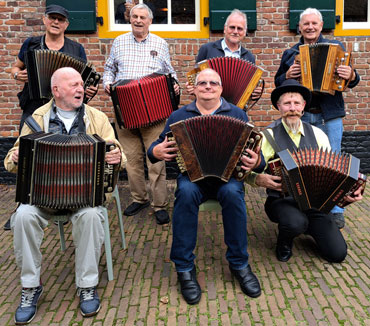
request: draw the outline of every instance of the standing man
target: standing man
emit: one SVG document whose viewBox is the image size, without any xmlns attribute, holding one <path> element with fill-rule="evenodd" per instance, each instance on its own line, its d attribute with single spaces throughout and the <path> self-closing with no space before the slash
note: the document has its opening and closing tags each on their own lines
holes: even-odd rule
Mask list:
<svg viewBox="0 0 370 326">
<path fill-rule="evenodd" d="M 170 73 L 176 78 L 174 70 L 171 65 L 168 44 L 161 38 L 149 32 L 149 27 L 152 22 L 153 14 L 149 7 L 144 4 L 138 4 L 130 10 L 130 20 L 133 32 L 118 36 L 113 43 L 110 55 L 105 63 L 103 81 L 106 93 L 110 94 L 110 84 L 120 79 L 136 79 L 157 72 Z M 118 129 L 119 140 L 128 159 L 127 168 L 128 180 L 133 201 L 123 213 L 128 216 L 135 215 L 150 204 L 146 187 L 143 158 L 147 149 L 154 140 L 158 138 L 165 125 L 165 121 L 153 126 L 131 129 Z M 167 195 L 165 166 L 164 162 L 153 164 L 147 161 L 149 179 L 153 200 L 153 206 L 157 223 L 164 224 L 169 222 L 169 217 L 166 209 L 167 203 Z M 179 85 L 175 84 L 175 92 L 179 94 Z"/>
<path fill-rule="evenodd" d="M 65 31 L 69 24 L 68 18 L 70 13 L 63 7 L 54 4 L 46 7 L 45 13 L 43 20 L 46 30 L 44 35 L 27 38 L 22 45 L 16 61 L 11 70 L 12 77 L 17 81 L 24 83 L 24 88 L 18 95 L 20 106 L 23 112 L 21 118 L 19 132 L 21 130 L 25 120 L 28 116 L 32 115 L 35 110 L 49 101 L 46 99 L 30 99 L 27 69 L 25 62 L 25 52 L 32 50 L 47 49 L 61 51 L 87 61 L 85 51 L 82 45 L 64 36 Z M 91 98 L 97 93 L 97 87 L 91 86 L 86 89 L 86 96 Z M 10 230 L 10 218 L 4 226 L 4 230 Z"/>
<path fill-rule="evenodd" d="M 195 256 L 193 252 L 196 247 L 199 205 L 210 198 L 217 199 L 222 207 L 225 243 L 227 247 L 226 257 L 229 263 L 230 272 L 234 275 L 240 284 L 242 291 L 247 295 L 254 298 L 260 296 L 261 290 L 259 282 L 249 264 L 247 248 L 247 216 L 243 181 L 238 181 L 232 177 L 226 182 L 214 177 L 208 177 L 197 182 L 191 182 L 189 176 L 185 173 L 178 176 L 173 213 L 173 238 L 170 258 L 175 264 L 182 295 L 188 304 L 195 304 L 199 302 L 201 297 L 201 289 L 196 278 L 196 268 L 194 262 Z M 223 115 L 235 118 L 247 122 L 248 118 L 244 111 L 232 104 L 227 103 L 221 96 L 222 88 L 220 76 L 213 69 L 206 69 L 197 74 L 194 92 L 196 100 L 171 114 L 164 129 L 158 139 L 149 147 L 148 156 L 153 163 L 159 160 L 170 161 L 177 156 L 173 153 L 176 143 L 167 139 L 166 134 L 170 129 L 171 124 L 184 119 L 210 114 Z M 259 163 L 259 155 L 248 149 L 247 151 L 250 157 L 243 156 L 244 170 L 249 171 Z"/>
<path fill-rule="evenodd" d="M 208 59 L 216 57 L 234 57 L 246 60 L 254 64 L 255 62 L 255 57 L 250 51 L 242 47 L 241 43 L 244 39 L 247 33 L 247 17 L 244 13 L 237 9 L 234 9 L 228 16 L 224 25 L 224 38 L 216 41 L 203 44 L 200 48 L 196 59 L 196 63 Z M 262 91 L 262 87 L 257 87 L 252 94 L 252 98 L 260 98 Z M 187 93 L 193 94 L 194 87 L 187 83 Z"/>
<path fill-rule="evenodd" d="M 318 127 L 326 133 L 329 139 L 332 150 L 340 153 L 343 130 L 343 124 L 342 119 L 345 115 L 345 109 L 343 97 L 341 92 L 336 91 L 334 95 L 319 93 L 313 93 L 311 104 L 307 107 L 302 120 Z M 325 39 L 321 33 L 323 26 L 323 21 L 321 13 L 316 9 L 312 8 L 308 8 L 300 14 L 299 30 L 302 35 L 298 43 L 291 48 L 284 51 L 279 68 L 275 76 L 275 85 L 280 86 L 286 79 L 299 79 L 301 75 L 301 71 L 300 64 L 295 62 L 295 57 L 299 52 L 299 46 L 305 44 L 328 43 L 339 44 L 344 49 L 343 44 L 336 40 Z M 338 75 L 342 78 L 349 81 L 348 87 L 353 88 L 359 83 L 360 79 L 358 73 L 349 66 L 341 65 L 337 68 Z M 336 206 L 331 212 L 331 216 L 335 219 L 339 228 L 343 228 L 345 223 L 343 213 L 343 209 Z"/>
<path fill-rule="evenodd" d="M 268 195 L 265 205 L 265 211 L 271 221 L 278 224 L 278 233 L 276 249 L 276 256 L 279 261 L 286 262 L 292 257 L 293 239 L 303 233 L 311 235 L 316 243 L 320 253 L 326 261 L 339 263 L 344 260 L 347 254 L 347 246 L 342 234 L 333 219 L 326 214 L 314 209 L 304 211 L 300 210 L 297 203 L 292 196 L 281 197 L 282 186 L 280 177 L 267 174 L 257 174 L 252 173 L 249 177 L 249 181 L 255 180 L 255 184 L 267 188 Z M 330 144 L 328 138 L 324 132 L 316 127 L 301 121 L 305 106 L 310 104 L 311 92 L 306 88 L 293 79 L 287 79 L 271 93 L 271 100 L 274 107 L 279 110 L 281 117 L 272 127 L 267 129 L 262 143 L 262 153 L 267 163 L 278 157 L 276 152 L 286 149 L 292 151 L 304 148 L 317 148 L 330 150 Z M 361 189 L 355 193 L 355 198 L 345 197 L 348 201 L 353 202 L 361 199 Z"/>
<path fill-rule="evenodd" d="M 115 143 L 118 148 L 106 153 L 105 161 L 110 164 L 120 164 L 122 168 L 126 160 L 120 149 L 120 145 L 115 138 L 114 131 L 106 115 L 102 112 L 87 105 L 83 104 L 84 93 L 83 82 L 80 74 L 72 68 L 66 67 L 56 70 L 51 79 L 51 86 L 54 99 L 35 111 L 33 117 L 43 131 L 59 134 L 75 135 L 82 132 L 91 135 L 96 134 L 106 141 Z M 22 325 L 29 323 L 36 314 L 38 301 L 43 291 L 43 286 L 41 280 L 41 268 L 42 254 L 40 248 L 44 233 L 44 229 L 48 226 L 48 221 L 52 216 L 51 211 L 32 205 L 21 203 L 11 218 L 11 226 L 14 236 L 14 249 L 16 261 L 21 270 L 21 282 L 22 286 L 21 301 L 15 313 L 15 324 Z M 80 307 L 81 313 L 85 318 L 97 314 L 100 309 L 100 302 L 97 290 L 97 286 L 99 279 L 98 269 L 102 244 L 104 240 L 104 217 L 101 206 L 71 210 L 62 214 L 68 214 L 72 224 L 72 233 L 75 245 L 75 277 L 80 299 Z M 6 169 L 11 172 L 16 172 L 19 155 L 19 137 L 14 146 L 8 153 L 4 161 Z M 21 132 L 21 136 L 33 133 L 26 124 Z"/>
</svg>

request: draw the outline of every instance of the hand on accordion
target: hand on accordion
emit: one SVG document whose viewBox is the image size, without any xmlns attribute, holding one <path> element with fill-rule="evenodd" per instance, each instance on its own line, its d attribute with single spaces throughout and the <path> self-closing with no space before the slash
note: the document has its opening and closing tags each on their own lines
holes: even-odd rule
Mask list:
<svg viewBox="0 0 370 326">
<path fill-rule="evenodd" d="M 16 149 L 13 153 L 11 157 L 12 161 L 16 164 L 18 163 L 19 155 L 19 149 Z"/>
<path fill-rule="evenodd" d="M 176 146 L 176 142 L 174 141 L 168 141 L 168 137 L 166 136 L 164 141 L 153 148 L 153 154 L 158 160 L 171 161 L 177 156 L 177 153 L 178 149 Z"/>
<path fill-rule="evenodd" d="M 258 174 L 255 181 L 256 185 L 258 185 L 258 186 L 282 192 L 282 190 L 281 177 L 268 174 Z"/>
<path fill-rule="evenodd" d="M 91 85 L 89 86 L 85 89 L 85 94 L 88 99 L 89 100 L 93 98 L 96 94 L 98 90 L 98 87 L 96 86 Z"/>
<path fill-rule="evenodd" d="M 116 148 L 111 150 L 108 152 L 106 152 L 105 159 L 105 161 L 109 164 L 119 164 L 121 160 L 121 152 L 119 148 L 117 146 Z"/>
<path fill-rule="evenodd" d="M 24 82 L 24 83 L 28 82 L 28 78 L 27 69 L 23 69 L 25 70 L 21 70 L 18 72 L 16 80 L 19 81 Z"/>
<path fill-rule="evenodd" d="M 288 70 L 286 73 L 286 79 L 296 79 L 300 77 L 301 75 L 301 68 L 300 64 L 296 63 L 294 63 Z"/>
<path fill-rule="evenodd" d="M 251 95 L 251 99 L 253 100 L 257 100 L 262 96 L 263 88 L 262 86 L 257 86 L 253 91 Z"/>
<path fill-rule="evenodd" d="M 246 152 L 244 153 L 243 154 L 240 159 L 241 159 L 242 165 L 241 164 L 242 169 L 248 172 L 249 172 L 258 166 L 260 162 L 260 157 L 259 153 L 260 151 L 260 147 L 257 147 L 255 152 L 249 149 L 246 149 Z"/>
<path fill-rule="evenodd" d="M 363 187 L 359 187 L 353 194 L 354 195 L 344 197 L 344 200 L 349 203 L 357 202 L 358 201 L 362 200 L 363 196 L 364 188 Z"/>
<path fill-rule="evenodd" d="M 341 65 L 337 67 L 337 71 L 336 71 L 339 77 L 344 79 L 347 80 L 354 80 L 355 76 L 351 67 L 346 65 Z"/>
</svg>

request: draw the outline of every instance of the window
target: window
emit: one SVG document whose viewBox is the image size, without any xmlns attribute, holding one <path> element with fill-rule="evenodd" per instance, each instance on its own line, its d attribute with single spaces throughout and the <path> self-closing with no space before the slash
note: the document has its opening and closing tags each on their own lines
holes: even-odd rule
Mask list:
<svg viewBox="0 0 370 326">
<path fill-rule="evenodd" d="M 350 35 L 370 35 L 370 0 L 337 0 L 337 15 L 340 16 L 340 21 L 335 30 L 335 35 L 341 36 Z"/>
<path fill-rule="evenodd" d="M 131 31 L 131 27 L 127 15 L 125 17 L 125 1 L 130 2 L 135 4 L 140 3 L 146 4 L 153 12 L 153 21 L 150 27 L 150 31 L 162 37 L 171 38 L 169 37 L 177 38 L 208 37 L 209 33 L 208 26 L 205 26 L 203 17 L 208 16 L 208 1 L 194 0 L 125 0 L 98 0 L 98 15 L 103 17 L 103 25 L 99 27 L 99 37 L 104 38 L 113 38 L 127 31 Z"/>
</svg>

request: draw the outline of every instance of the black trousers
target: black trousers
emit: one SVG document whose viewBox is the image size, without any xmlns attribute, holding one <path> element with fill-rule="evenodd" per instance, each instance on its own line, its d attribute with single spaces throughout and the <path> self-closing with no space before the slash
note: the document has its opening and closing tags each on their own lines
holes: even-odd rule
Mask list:
<svg viewBox="0 0 370 326">
<path fill-rule="evenodd" d="M 330 262 L 340 262 L 344 260 L 347 254 L 347 246 L 342 234 L 336 224 L 331 217 L 316 210 L 312 210 L 304 212 L 300 211 L 296 202 L 291 198 L 281 198 L 268 196 L 265 205 L 265 211 L 269 218 L 273 222 L 278 223 L 279 234 L 279 238 L 289 241 L 295 237 L 306 232 L 313 237 L 323 258 Z"/>
</svg>

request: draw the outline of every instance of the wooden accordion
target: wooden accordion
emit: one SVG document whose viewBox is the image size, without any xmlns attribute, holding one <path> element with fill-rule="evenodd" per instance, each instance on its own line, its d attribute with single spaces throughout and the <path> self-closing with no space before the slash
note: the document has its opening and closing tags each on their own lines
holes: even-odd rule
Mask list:
<svg viewBox="0 0 370 326">
<path fill-rule="evenodd" d="M 262 137 L 259 133 L 253 130 L 253 125 L 235 118 L 219 115 L 204 115 L 196 117 L 182 120 L 170 125 L 172 136 L 176 143 L 178 151 L 176 160 L 182 173 L 187 172 L 189 179 L 193 182 L 209 177 L 217 177 L 226 182 L 233 176 L 238 180 L 242 180 L 246 175 L 245 171 L 241 167 L 240 157 L 244 154 L 246 149 L 254 150 L 258 145 Z"/>
<path fill-rule="evenodd" d="M 299 46 L 299 58 L 296 58 L 296 61 L 299 61 L 301 66 L 301 81 L 302 85 L 308 88 L 312 91 L 328 93 L 333 95 L 336 91 L 343 91 L 347 88 L 348 81 L 340 78 L 336 72 L 336 68 L 340 65 L 349 65 L 350 63 L 351 56 L 350 52 L 345 52 L 339 44 L 321 43 L 312 45 L 308 44 Z"/>
<path fill-rule="evenodd" d="M 119 166 L 115 165 L 105 164 L 105 154 L 107 149 L 105 141 L 97 135 L 90 135 L 82 134 L 70 136 L 50 133 L 39 132 L 20 137 L 19 158 L 17 176 L 16 201 L 21 203 L 34 205 L 40 207 L 55 210 L 73 210 L 81 208 L 103 205 L 105 192 L 112 192 L 117 181 Z"/>
<path fill-rule="evenodd" d="M 87 63 L 81 59 L 73 57 L 65 53 L 53 50 L 34 50 L 32 51 L 27 51 L 25 57 L 25 61 L 27 68 L 30 97 L 32 99 L 51 99 L 52 95 L 50 81 L 53 74 L 57 69 L 65 67 L 72 67 L 80 73 L 83 81 L 85 89 L 91 85 L 96 86 L 99 82 L 101 77 L 99 73 L 96 72 L 91 63 Z M 86 96 L 84 101 L 86 104 Z"/>
<path fill-rule="evenodd" d="M 279 159 L 269 162 L 269 168 L 271 173 L 282 177 L 282 184 L 283 192 L 287 191 L 289 195 L 293 196 L 301 210 L 316 209 L 328 214 L 332 208 L 337 205 L 344 207 L 346 203 L 343 198 L 351 195 L 360 187 L 365 188 L 366 176 L 359 172 L 360 160 L 349 154 L 333 152 L 319 149 L 306 148 L 295 151 L 284 150 L 278 153 Z"/>
<path fill-rule="evenodd" d="M 131 129 L 149 126 L 164 120 L 168 118 L 171 113 L 178 108 L 178 102 L 173 88 L 174 79 L 171 75 L 159 74 L 152 74 L 136 80 L 119 80 L 111 85 L 110 92 L 116 116 L 117 121 L 120 127 Z"/>
<path fill-rule="evenodd" d="M 255 88 L 261 81 L 261 77 L 264 71 L 264 70 L 246 60 L 233 57 L 217 57 L 199 62 L 195 68 L 187 73 L 188 84 L 195 85 L 196 74 L 205 69 L 210 68 L 216 71 L 220 75 L 223 89 L 222 95 L 226 100 L 244 110 L 244 108 L 250 98 L 252 93 Z"/>
</svg>

